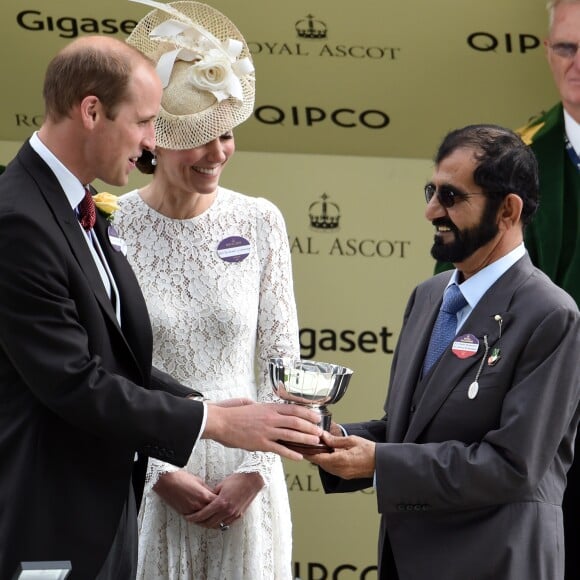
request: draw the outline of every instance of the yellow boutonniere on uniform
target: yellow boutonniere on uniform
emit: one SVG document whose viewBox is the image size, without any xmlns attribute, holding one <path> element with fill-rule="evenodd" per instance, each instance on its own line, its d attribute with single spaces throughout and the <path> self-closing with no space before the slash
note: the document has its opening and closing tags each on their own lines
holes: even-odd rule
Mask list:
<svg viewBox="0 0 580 580">
<path fill-rule="evenodd" d="M 94 203 L 97 209 L 106 216 L 109 222 L 113 221 L 114 214 L 119 208 L 116 196 L 107 192 L 102 192 L 93 196 Z"/>
<path fill-rule="evenodd" d="M 518 129 L 515 131 L 521 138 L 524 143 L 528 146 L 532 144 L 535 134 L 546 124 L 543 122 L 536 123 L 532 122 L 527 125 Z"/>
</svg>

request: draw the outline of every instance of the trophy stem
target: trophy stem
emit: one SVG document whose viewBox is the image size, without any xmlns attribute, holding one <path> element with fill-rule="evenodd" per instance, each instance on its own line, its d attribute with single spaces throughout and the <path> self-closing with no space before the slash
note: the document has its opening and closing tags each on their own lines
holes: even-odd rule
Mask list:
<svg viewBox="0 0 580 580">
<path fill-rule="evenodd" d="M 314 408 L 319 412 L 321 418 L 318 424 L 322 427 L 323 430 L 328 431 L 330 430 L 332 416 L 325 405 L 321 405 Z"/>
<path fill-rule="evenodd" d="M 328 453 L 333 451 L 332 448 L 321 442 L 316 445 L 305 445 L 283 441 L 279 441 L 289 448 L 305 455 L 312 455 L 320 453 Z M 331 423 L 331 414 L 325 405 L 320 405 L 310 404 L 308 405 L 303 405 L 319 413 L 320 417 L 318 424 L 324 430 L 329 431 Z M 285 401 L 286 404 L 296 404 L 289 401 Z"/>
</svg>

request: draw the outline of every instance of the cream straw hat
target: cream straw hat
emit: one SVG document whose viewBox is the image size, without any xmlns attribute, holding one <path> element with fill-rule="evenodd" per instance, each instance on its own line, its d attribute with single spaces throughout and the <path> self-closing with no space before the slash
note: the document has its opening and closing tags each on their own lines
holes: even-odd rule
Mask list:
<svg viewBox="0 0 580 580">
<path fill-rule="evenodd" d="M 162 148 L 178 150 L 194 148 L 205 144 L 228 132 L 248 118 L 253 112 L 255 89 L 254 69 L 248 47 L 241 33 L 227 17 L 209 5 L 192 1 L 179 1 L 165 4 L 151 0 L 129 0 L 156 8 L 140 20 L 126 41 L 157 63 L 157 71 L 162 81 L 164 88 L 160 112 L 155 124 L 157 145 Z"/>
</svg>

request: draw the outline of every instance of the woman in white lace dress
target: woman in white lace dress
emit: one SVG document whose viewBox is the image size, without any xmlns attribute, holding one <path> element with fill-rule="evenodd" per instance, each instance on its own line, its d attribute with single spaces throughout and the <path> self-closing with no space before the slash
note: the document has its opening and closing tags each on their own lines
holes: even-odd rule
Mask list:
<svg viewBox="0 0 580 580">
<path fill-rule="evenodd" d="M 157 146 L 155 155 L 145 153 L 137 164 L 141 170 L 154 175 L 149 185 L 121 197 L 114 223 L 128 246 L 128 257 L 138 277 L 148 305 L 154 333 L 154 364 L 214 401 L 242 397 L 265 401 L 275 398 L 266 372 L 269 356 L 299 356 L 298 331 L 289 247 L 284 221 L 279 210 L 268 200 L 250 197 L 219 186 L 220 173 L 235 150 L 232 128 L 251 115 L 254 93 L 253 69 L 246 45 L 238 30 L 220 13 L 202 3 L 177 2 L 154 11 L 141 21 L 127 41 L 154 58 L 184 43 L 184 36 L 196 43 L 187 53 L 204 56 L 205 37 L 198 32 L 206 29 L 221 42 L 238 41 L 241 48 L 234 67 L 224 69 L 224 81 L 214 94 L 197 86 L 191 60 L 183 61 L 177 56 L 168 73 L 158 66 L 161 78 L 169 78 L 156 128 Z M 173 580 L 286 580 L 291 578 L 291 518 L 282 462 L 277 455 L 226 448 L 208 440 L 200 440 L 186 467 L 182 470 L 151 458 L 139 518 L 139 578 Z M 156 28 L 169 18 L 180 23 L 175 41 L 170 43 L 171 27 Z M 188 28 L 192 35 L 182 33 L 189 19 L 195 26 Z M 163 30 L 163 42 L 154 38 Z M 237 96 L 224 98 L 223 90 Z"/>
</svg>

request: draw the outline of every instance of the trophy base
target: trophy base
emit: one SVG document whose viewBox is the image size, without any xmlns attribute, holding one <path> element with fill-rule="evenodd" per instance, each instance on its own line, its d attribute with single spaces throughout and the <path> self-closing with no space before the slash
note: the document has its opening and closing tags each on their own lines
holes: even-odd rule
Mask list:
<svg viewBox="0 0 580 580">
<path fill-rule="evenodd" d="M 302 454 L 303 455 L 315 455 L 321 453 L 333 453 L 334 449 L 322 443 L 315 445 L 310 445 L 288 442 L 279 439 L 279 443 L 280 443 L 292 450 Z"/>
</svg>

